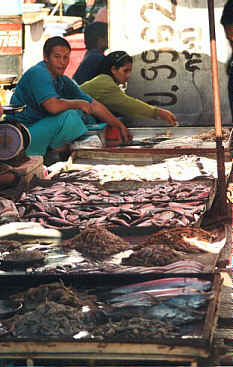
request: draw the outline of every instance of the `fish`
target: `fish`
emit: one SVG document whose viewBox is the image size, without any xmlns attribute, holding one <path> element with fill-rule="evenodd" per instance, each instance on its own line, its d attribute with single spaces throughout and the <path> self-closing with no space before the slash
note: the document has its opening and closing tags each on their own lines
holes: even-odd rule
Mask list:
<svg viewBox="0 0 233 367">
<path fill-rule="evenodd" d="M 206 291 L 210 290 L 211 286 L 211 281 L 201 280 L 197 278 L 179 277 L 175 278 L 167 278 L 154 280 L 150 281 L 142 282 L 131 284 L 121 287 L 115 288 L 110 291 L 110 293 L 115 294 L 124 294 L 141 291 L 144 291 L 152 289 L 160 289 L 175 288 L 190 287 L 194 288 L 198 290 Z"/>
<path fill-rule="evenodd" d="M 208 294 L 194 295 L 189 295 L 173 297 L 153 305 L 144 303 L 137 304 L 127 304 L 123 307 L 120 308 L 113 305 L 113 309 L 105 310 L 105 316 L 110 318 L 114 321 L 118 321 L 124 318 L 129 318 L 133 315 L 139 316 L 147 318 L 155 318 L 159 319 L 163 321 L 169 322 L 176 326 L 182 325 L 196 321 L 202 320 L 205 314 L 205 311 L 200 311 L 200 307 L 205 305 L 214 295 L 212 293 Z"/>
<path fill-rule="evenodd" d="M 191 294 L 179 295 L 167 298 L 159 298 L 156 302 L 152 303 L 149 298 L 139 299 L 133 303 L 122 303 L 121 307 L 118 307 L 118 305 L 114 304 L 102 311 L 106 317 L 110 318 L 113 321 L 118 321 L 133 317 L 131 315 L 148 318 L 158 318 L 162 320 L 171 322 L 175 325 L 182 325 L 192 321 L 202 319 L 204 314 L 204 311 L 197 310 L 201 307 L 205 306 L 214 296 L 214 292 L 209 292 L 204 294 Z"/>
<path fill-rule="evenodd" d="M 170 288 L 172 289 L 147 290 L 149 291 L 138 292 L 120 295 L 108 300 L 108 302 L 116 307 L 135 306 L 150 306 L 157 303 L 162 299 L 166 299 L 170 297 L 175 298 L 179 296 L 196 296 L 205 295 L 205 294 L 195 289 L 189 288 Z"/>
<path fill-rule="evenodd" d="M 174 307 L 174 305 L 170 305 L 166 303 L 160 303 L 160 304 L 152 306 L 153 307 L 147 309 L 144 313 L 145 317 L 161 319 L 159 320 L 169 322 L 172 324 L 176 326 L 184 325 L 185 324 L 203 320 L 204 314 L 206 314 L 202 311 L 198 310 L 191 310 L 187 308 L 185 309 Z"/>
<path fill-rule="evenodd" d="M 180 295 L 173 297 L 172 297 L 166 300 L 165 303 L 176 307 L 190 308 L 197 309 L 207 304 L 210 300 L 214 298 L 214 293 L 212 292 L 205 292 L 207 293 L 191 294 Z"/>
</svg>

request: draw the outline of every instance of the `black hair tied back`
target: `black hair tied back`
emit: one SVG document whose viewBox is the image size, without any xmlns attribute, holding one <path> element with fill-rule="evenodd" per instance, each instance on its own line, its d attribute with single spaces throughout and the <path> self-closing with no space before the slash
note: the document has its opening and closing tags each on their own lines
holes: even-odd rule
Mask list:
<svg viewBox="0 0 233 367">
<path fill-rule="evenodd" d="M 133 58 L 128 54 L 124 51 L 116 51 L 109 53 L 104 59 L 104 60 L 101 66 L 101 73 L 107 74 L 111 75 L 111 68 L 114 66 L 119 69 L 122 65 L 123 66 L 128 63 L 132 63 L 133 62 Z"/>
<path fill-rule="evenodd" d="M 124 65 L 124 60 L 128 58 L 129 55 L 124 51 L 116 51 L 113 55 L 112 54 L 113 58 L 114 65 L 118 66 L 116 65 L 123 63 Z"/>
</svg>

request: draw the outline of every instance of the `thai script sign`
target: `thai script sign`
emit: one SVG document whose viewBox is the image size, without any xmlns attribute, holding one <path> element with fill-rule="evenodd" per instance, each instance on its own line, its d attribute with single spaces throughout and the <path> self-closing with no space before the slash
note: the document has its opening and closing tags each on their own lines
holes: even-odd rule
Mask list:
<svg viewBox="0 0 233 367">
<path fill-rule="evenodd" d="M 177 114 L 179 120 L 188 123 L 201 123 L 213 124 L 212 83 L 208 11 L 207 0 L 197 0 L 193 1 L 185 0 L 110 0 L 110 50 L 124 50 L 134 57 L 133 72 L 129 81 L 127 93 L 154 105 L 169 109 Z M 218 59 L 220 88 L 221 92 L 223 117 L 227 121 L 231 121 L 229 103 L 227 93 L 227 84 L 226 63 L 230 54 L 230 50 L 220 21 L 224 0 L 216 0 L 216 23 L 217 45 Z"/>
<path fill-rule="evenodd" d="M 22 24 L 0 24 L 0 55 L 18 55 L 22 54 Z"/>
</svg>

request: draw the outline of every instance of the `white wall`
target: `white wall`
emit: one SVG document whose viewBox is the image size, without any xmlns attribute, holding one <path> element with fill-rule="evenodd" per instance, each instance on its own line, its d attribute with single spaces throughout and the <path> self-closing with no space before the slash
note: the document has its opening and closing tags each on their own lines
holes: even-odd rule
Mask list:
<svg viewBox="0 0 233 367">
<path fill-rule="evenodd" d="M 125 50 L 134 57 L 133 73 L 128 84 L 128 94 L 171 110 L 176 113 L 180 122 L 185 125 L 214 125 L 211 65 L 209 31 L 208 4 L 206 0 L 109 0 L 110 20 L 110 50 Z M 221 100 L 222 120 L 223 124 L 231 124 L 231 117 L 227 89 L 226 65 L 231 53 L 230 47 L 225 37 L 224 30 L 220 22 L 223 6 L 226 0 L 215 0 L 215 22 L 217 49 L 219 81 Z"/>
</svg>

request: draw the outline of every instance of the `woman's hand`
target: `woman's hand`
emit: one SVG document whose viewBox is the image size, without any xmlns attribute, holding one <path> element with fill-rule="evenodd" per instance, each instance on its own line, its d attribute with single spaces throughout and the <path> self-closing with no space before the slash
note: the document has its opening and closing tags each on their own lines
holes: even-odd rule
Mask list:
<svg viewBox="0 0 233 367">
<path fill-rule="evenodd" d="M 92 103 L 93 115 L 103 121 L 107 123 L 108 125 L 116 127 L 120 130 L 121 135 L 122 143 L 126 145 L 132 140 L 132 136 L 128 129 L 127 128 L 122 122 L 122 121 L 116 118 L 104 105 L 97 101 L 93 99 Z"/>
<path fill-rule="evenodd" d="M 132 141 L 133 137 L 132 135 L 126 126 L 122 123 L 123 124 L 119 126 L 120 132 L 121 132 L 121 136 L 123 141 L 122 143 L 126 145 L 131 141 Z"/>
<path fill-rule="evenodd" d="M 163 109 L 159 109 L 156 111 L 159 116 L 162 120 L 167 122 L 171 124 L 171 125 L 175 127 L 178 126 L 178 122 L 176 116 L 171 112 L 167 110 Z"/>
<path fill-rule="evenodd" d="M 3 109 L 1 105 L 0 106 L 0 117 L 1 117 L 3 113 Z"/>
</svg>

